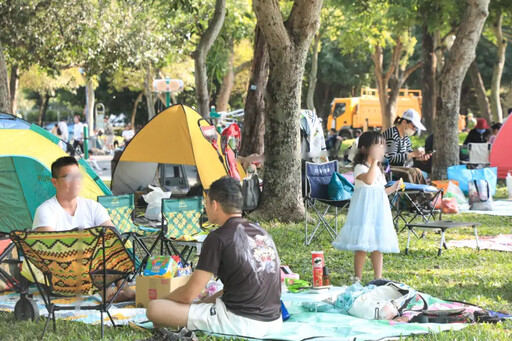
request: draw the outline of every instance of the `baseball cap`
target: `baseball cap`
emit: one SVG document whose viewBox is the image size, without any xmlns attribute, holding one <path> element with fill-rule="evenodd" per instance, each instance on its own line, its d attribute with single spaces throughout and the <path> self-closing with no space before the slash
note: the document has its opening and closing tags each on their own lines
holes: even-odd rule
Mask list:
<svg viewBox="0 0 512 341">
<path fill-rule="evenodd" d="M 402 115 L 402 119 L 405 119 L 411 121 L 418 130 L 420 130 L 425 131 L 426 129 L 422 123 L 421 122 L 418 112 L 413 109 L 407 109 Z"/>
</svg>

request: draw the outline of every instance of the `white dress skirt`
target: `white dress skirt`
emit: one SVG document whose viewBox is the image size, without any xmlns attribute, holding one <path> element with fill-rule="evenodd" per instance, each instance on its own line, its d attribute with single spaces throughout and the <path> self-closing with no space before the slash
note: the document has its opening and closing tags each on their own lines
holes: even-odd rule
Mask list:
<svg viewBox="0 0 512 341">
<path fill-rule="evenodd" d="M 372 185 L 368 185 L 359 180 L 355 180 L 355 190 L 351 200 L 349 210 L 346 221 L 333 244 L 334 247 L 339 250 L 356 251 L 364 251 L 368 252 L 379 251 L 385 253 L 398 253 L 399 251 L 397 235 L 394 227 L 389 200 L 384 187 L 386 182 L 383 174 L 379 174 Z M 368 172 L 369 168 L 364 165 L 356 165 L 354 172 L 354 178 L 361 174 Z"/>
</svg>

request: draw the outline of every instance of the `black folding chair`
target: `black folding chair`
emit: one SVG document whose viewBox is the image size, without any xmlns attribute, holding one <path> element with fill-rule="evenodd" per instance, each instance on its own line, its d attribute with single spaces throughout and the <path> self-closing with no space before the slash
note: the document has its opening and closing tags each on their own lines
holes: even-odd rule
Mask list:
<svg viewBox="0 0 512 341">
<path fill-rule="evenodd" d="M 405 190 L 400 190 L 390 195 L 390 202 L 393 215 L 393 222 L 396 230 L 402 232 L 408 224 L 412 223 L 416 218 L 421 217 L 423 222 L 428 222 L 432 220 L 441 220 L 442 216 L 442 211 L 435 208 L 436 203 L 441 201 L 443 196 L 443 190 L 427 185 L 404 183 L 405 187 Z M 400 222 L 404 222 L 404 226 L 400 231 Z M 393 185 L 394 181 L 388 183 L 388 186 Z M 418 237 L 415 231 L 411 231 Z"/>
<path fill-rule="evenodd" d="M 321 164 L 306 162 L 304 169 L 304 192 L 305 214 L 305 245 L 309 245 L 324 229 L 334 241 L 338 232 L 338 209 L 342 209 L 349 206 L 350 200 L 337 201 L 329 200 L 328 191 L 328 185 L 333 174 L 338 171 L 338 162 L 336 160 Z M 318 222 L 310 234 L 308 230 L 308 208 L 311 208 L 318 218 Z M 334 208 L 334 218 L 328 222 L 327 215 L 332 208 Z M 325 204 L 325 208 L 320 206 L 319 203 Z M 334 219 L 334 226 L 331 224 Z"/>
</svg>

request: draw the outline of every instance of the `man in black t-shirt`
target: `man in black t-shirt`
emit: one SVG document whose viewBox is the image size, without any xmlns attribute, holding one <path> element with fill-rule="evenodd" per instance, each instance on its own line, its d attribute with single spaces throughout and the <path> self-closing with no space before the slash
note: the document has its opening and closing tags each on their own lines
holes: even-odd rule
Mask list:
<svg viewBox="0 0 512 341">
<path fill-rule="evenodd" d="M 175 290 L 165 299 L 150 301 L 147 311 L 148 318 L 157 326 L 186 327 L 191 330 L 202 330 L 211 332 L 257 338 L 261 338 L 270 332 L 274 332 L 282 327 L 280 297 L 281 293 L 280 270 L 280 262 L 275 245 L 270 235 L 256 223 L 252 223 L 241 217 L 242 207 L 242 196 L 240 182 L 230 177 L 224 177 L 211 184 L 206 200 L 206 210 L 209 221 L 220 226 L 217 230 L 211 232 L 204 242 L 196 269 L 186 285 Z M 209 298 L 196 304 L 191 303 L 205 287 L 213 275 L 217 275 L 224 285 L 224 290 Z"/>
</svg>

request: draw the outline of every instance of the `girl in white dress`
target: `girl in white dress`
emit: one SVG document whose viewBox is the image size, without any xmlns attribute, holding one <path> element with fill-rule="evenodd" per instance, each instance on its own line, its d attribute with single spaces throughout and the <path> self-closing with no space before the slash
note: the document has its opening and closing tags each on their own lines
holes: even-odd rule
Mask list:
<svg viewBox="0 0 512 341">
<path fill-rule="evenodd" d="M 359 138 L 358 151 L 354 159 L 355 170 L 354 168 L 355 190 L 351 200 L 346 222 L 333 243 L 336 249 L 355 252 L 354 259 L 355 280 L 361 281 L 367 251 L 371 253 L 371 259 L 375 279 L 382 278 L 383 258 L 383 253 L 399 253 L 397 236 L 394 228 L 388 195 L 397 190 L 400 185 L 399 181 L 389 188 L 384 187 L 386 183 L 381 164 L 385 153 L 385 139 L 379 132 L 370 131 L 362 134 Z"/>
</svg>

